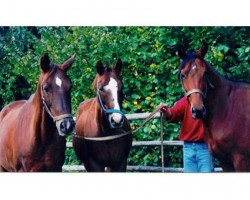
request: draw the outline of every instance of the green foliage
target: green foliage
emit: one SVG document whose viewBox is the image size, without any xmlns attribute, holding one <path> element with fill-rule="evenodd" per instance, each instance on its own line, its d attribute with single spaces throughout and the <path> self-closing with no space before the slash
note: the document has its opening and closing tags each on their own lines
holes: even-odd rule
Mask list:
<svg viewBox="0 0 250 200">
<path fill-rule="evenodd" d="M 188 48 L 198 49 L 204 41 L 208 43 L 210 48 L 206 56 L 207 61 L 226 77 L 233 79 L 249 81 L 250 73 L 249 67 L 250 49 L 250 27 L 244 27 L 0 27 L 0 108 L 12 101 L 22 98 L 28 98 L 31 93 L 35 92 L 39 71 L 39 62 L 42 54 L 48 52 L 53 63 L 60 64 L 76 52 L 76 61 L 68 73 L 73 83 L 72 100 L 73 112 L 75 113 L 79 104 L 84 100 L 95 96 L 95 92 L 91 86 L 95 75 L 95 64 L 100 59 L 107 65 L 113 65 L 119 56 L 125 65 L 122 74 L 125 98 L 123 105 L 124 113 L 151 112 L 163 101 L 170 106 L 183 95 L 181 87 L 176 75 L 179 67 L 179 59 L 176 55 L 177 46 L 182 43 Z M 160 165 L 160 155 L 159 148 L 144 148 L 133 148 L 129 158 L 129 164 Z M 134 141 L 147 140 L 160 140 L 159 127 L 159 120 L 153 120 L 133 136 Z M 179 125 L 164 123 L 164 140 L 178 140 Z M 167 159 L 170 166 L 181 166 L 181 153 L 179 148 L 165 149 L 168 155 Z M 66 150 L 66 163 L 78 163 L 72 150 Z M 138 127 L 141 121 L 133 121 L 131 124 L 132 128 Z"/>
</svg>

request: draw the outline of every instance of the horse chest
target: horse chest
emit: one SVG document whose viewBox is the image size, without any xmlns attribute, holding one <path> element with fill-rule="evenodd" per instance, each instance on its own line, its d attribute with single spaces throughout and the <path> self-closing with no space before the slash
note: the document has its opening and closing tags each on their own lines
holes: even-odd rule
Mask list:
<svg viewBox="0 0 250 200">
<path fill-rule="evenodd" d="M 66 148 L 65 144 L 61 143 L 51 143 L 53 144 L 42 146 L 43 145 L 37 146 L 36 144 L 35 148 L 30 149 L 30 153 L 26 153 L 25 156 L 20 156 L 19 161 L 21 167 L 21 171 L 60 171 L 61 168 L 63 164 L 65 156 L 64 153 Z"/>
<path fill-rule="evenodd" d="M 99 162 L 108 165 L 118 162 L 126 157 L 129 152 L 131 145 L 131 137 L 129 136 L 125 136 L 127 137 L 108 141 L 103 141 L 99 142 L 93 141 L 86 142 L 84 147 L 85 155 L 85 159 L 89 159 L 91 157 L 98 161 Z"/>
<path fill-rule="evenodd" d="M 227 124 L 222 125 L 217 123 L 211 123 L 207 126 L 208 134 L 207 141 L 209 145 L 210 149 L 213 154 L 218 156 L 222 155 L 226 155 L 226 154 L 230 155 L 232 150 L 233 150 L 235 144 L 232 142 L 233 136 L 232 132 L 228 131 L 227 130 Z"/>
</svg>

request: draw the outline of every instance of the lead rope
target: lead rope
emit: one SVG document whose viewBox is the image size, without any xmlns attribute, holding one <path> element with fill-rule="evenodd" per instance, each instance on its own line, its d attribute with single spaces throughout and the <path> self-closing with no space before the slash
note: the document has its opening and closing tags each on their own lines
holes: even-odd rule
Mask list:
<svg viewBox="0 0 250 200">
<path fill-rule="evenodd" d="M 157 107 L 158 108 L 154 110 L 142 123 L 139 127 L 134 130 L 130 131 L 123 131 L 123 133 L 116 135 L 101 137 L 86 137 L 78 135 L 77 136 L 75 132 L 74 134 L 74 137 L 87 140 L 96 141 L 105 141 L 119 138 L 129 134 L 136 133 L 138 131 L 149 121 L 159 112 L 164 105 L 165 104 L 161 104 Z"/>
<path fill-rule="evenodd" d="M 160 127 L 161 141 L 161 156 L 162 168 L 162 172 L 164 172 L 164 153 L 163 138 L 163 121 L 162 123 L 163 119 L 162 121 L 163 117 L 163 113 L 161 111 L 160 113 Z"/>
<path fill-rule="evenodd" d="M 163 132 L 163 113 L 160 111 L 164 104 L 160 104 L 157 109 L 154 110 L 142 123 L 139 127 L 132 131 L 128 131 L 126 132 L 122 130 L 123 132 L 122 134 L 109 136 L 101 137 L 87 137 L 76 135 L 76 133 L 74 133 L 74 137 L 87 140 L 94 141 L 106 141 L 119 138 L 124 136 L 130 134 L 137 132 L 139 130 L 149 121 L 159 112 L 160 112 L 160 130 L 161 148 L 161 158 L 162 168 L 162 172 L 164 172 L 164 164 L 165 166 L 164 159 L 164 155 Z"/>
<path fill-rule="evenodd" d="M 134 134 L 136 132 L 140 129 L 149 121 L 164 107 L 164 104 L 160 104 L 148 117 L 144 120 L 140 126 L 133 131 Z"/>
</svg>

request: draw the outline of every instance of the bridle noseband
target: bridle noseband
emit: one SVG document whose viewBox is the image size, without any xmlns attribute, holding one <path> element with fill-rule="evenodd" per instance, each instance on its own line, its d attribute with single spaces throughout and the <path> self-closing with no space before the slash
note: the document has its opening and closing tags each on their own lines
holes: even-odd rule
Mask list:
<svg viewBox="0 0 250 200">
<path fill-rule="evenodd" d="M 204 96 L 204 93 L 199 89 L 193 89 L 186 92 L 185 90 L 185 96 L 187 97 L 194 93 L 198 93 L 202 95 L 203 98 L 205 98 L 206 94 L 206 92 Z M 183 88 L 184 90 L 184 87 Z"/>
<path fill-rule="evenodd" d="M 45 109 L 50 116 L 53 120 L 55 122 L 59 121 L 66 118 L 73 118 L 71 114 L 64 114 L 57 116 L 53 116 L 53 115 L 48 107 L 48 106 L 45 99 L 43 95 L 43 91 L 41 86 L 41 96 L 42 102 L 43 104 Z"/>
</svg>

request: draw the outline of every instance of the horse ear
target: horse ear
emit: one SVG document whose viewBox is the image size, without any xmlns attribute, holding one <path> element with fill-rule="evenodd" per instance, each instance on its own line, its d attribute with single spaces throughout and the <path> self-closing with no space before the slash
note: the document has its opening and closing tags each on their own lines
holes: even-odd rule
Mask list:
<svg viewBox="0 0 250 200">
<path fill-rule="evenodd" d="M 116 74 L 120 74 L 120 73 L 122 69 L 122 61 L 119 57 L 115 65 L 114 70 L 118 73 Z"/>
<path fill-rule="evenodd" d="M 208 50 L 208 44 L 207 43 L 203 43 L 203 44 L 197 52 L 197 54 L 201 56 L 203 58 L 204 58 Z"/>
<path fill-rule="evenodd" d="M 76 55 L 75 53 L 73 56 L 72 56 L 66 61 L 61 65 L 60 66 L 61 69 L 65 72 L 71 67 L 75 59 Z"/>
<path fill-rule="evenodd" d="M 50 71 L 50 67 L 51 69 L 50 64 L 50 60 L 48 54 L 49 53 L 45 53 L 41 58 L 40 62 L 40 66 L 42 70 L 42 71 L 46 73 L 46 72 Z"/>
<path fill-rule="evenodd" d="M 97 72 L 99 75 L 103 75 L 105 70 L 105 68 L 100 60 L 96 63 L 96 68 Z"/>
<path fill-rule="evenodd" d="M 177 54 L 182 60 L 184 59 L 186 55 L 186 51 L 183 45 L 182 45 L 178 47 Z"/>
</svg>

